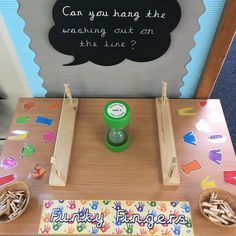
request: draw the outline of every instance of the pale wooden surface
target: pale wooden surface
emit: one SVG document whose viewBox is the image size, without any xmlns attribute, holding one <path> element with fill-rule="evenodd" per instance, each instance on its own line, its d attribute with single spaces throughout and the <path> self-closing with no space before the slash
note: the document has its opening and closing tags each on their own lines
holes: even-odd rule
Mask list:
<svg viewBox="0 0 236 236">
<path fill-rule="evenodd" d="M 19 163 L 16 169 L 5 171 L 1 169 L 1 175 L 17 173 L 18 179 L 26 182 L 29 186 L 32 197 L 26 212 L 17 220 L 9 224 L 0 224 L 0 235 L 16 234 L 21 235 L 37 235 L 43 199 L 106 199 L 125 200 L 129 199 L 140 200 L 186 200 L 190 202 L 195 236 L 209 236 L 236 235 L 236 228 L 230 229 L 219 228 L 205 219 L 200 213 L 198 206 L 198 197 L 201 191 L 200 182 L 209 174 L 219 187 L 236 195 L 236 186 L 223 183 L 223 170 L 236 170 L 236 159 L 225 123 L 212 126 L 214 134 L 224 134 L 228 139 L 225 144 L 216 145 L 222 149 L 224 161 L 220 167 L 208 161 L 208 151 L 212 148 L 216 148 L 215 144 L 209 144 L 206 140 L 208 134 L 201 133 L 196 131 L 195 125 L 198 120 L 214 109 L 210 108 L 203 108 L 199 106 L 199 100 L 170 100 L 178 160 L 179 166 L 195 159 L 199 161 L 203 167 L 201 170 L 192 173 L 188 176 L 180 172 L 181 183 L 179 187 L 163 187 L 162 182 L 155 105 L 155 99 L 123 99 L 131 106 L 131 120 L 130 124 L 131 140 L 129 149 L 120 153 L 113 153 L 106 149 L 103 142 L 105 131 L 103 123 L 102 110 L 108 99 L 79 99 L 79 103 L 73 147 L 67 183 L 67 187 L 50 187 L 48 183 L 50 168 L 50 158 L 53 153 L 54 144 L 43 144 L 42 136 L 45 130 L 57 130 L 60 108 L 48 112 L 46 106 L 62 99 L 42 99 L 33 99 L 38 107 L 27 113 L 23 112 L 23 100 L 21 99 L 17 107 L 10 129 L 23 129 L 32 131 L 29 137 L 29 142 L 35 145 L 37 150 L 33 156 L 26 159 L 19 158 L 23 141 L 6 141 L 2 156 L 11 155 L 18 157 Z M 37 124 L 33 122 L 29 125 L 15 125 L 15 117 L 27 114 L 34 119 L 38 114 L 55 119 L 52 127 Z M 48 170 L 42 180 L 30 180 L 26 177 L 37 162 Z M 191 130 L 197 133 L 199 145 L 195 146 L 183 143 L 182 136 Z M 196 108 L 197 115 L 182 117 L 177 114 L 176 109 L 192 106 Z M 218 105 L 218 111 L 222 113 L 219 101 L 215 101 Z"/>
</svg>

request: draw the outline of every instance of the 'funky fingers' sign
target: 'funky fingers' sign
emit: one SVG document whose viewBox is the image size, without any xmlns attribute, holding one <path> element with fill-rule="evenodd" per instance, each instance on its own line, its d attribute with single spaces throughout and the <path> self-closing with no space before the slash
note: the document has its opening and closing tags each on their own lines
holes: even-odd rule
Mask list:
<svg viewBox="0 0 236 236">
<path fill-rule="evenodd" d="M 57 0 L 53 10 L 53 17 L 55 24 L 51 29 L 49 33 L 49 40 L 52 46 L 61 53 L 74 56 L 74 60 L 66 65 L 78 65 L 89 61 L 101 65 L 114 65 L 120 63 L 126 58 L 136 62 L 144 62 L 151 61 L 161 56 L 166 52 L 170 45 L 171 40 L 170 33 L 175 29 L 179 22 L 181 17 L 181 10 L 177 0 L 155 0 L 137 1 L 133 0 L 127 1 L 123 0 L 119 1 L 101 0 L 102 1 L 92 0 L 83 1 L 69 0 Z"/>
<path fill-rule="evenodd" d="M 96 234 L 113 235 L 111 234 L 134 235 L 142 234 L 151 235 L 164 235 L 168 232 L 170 233 L 166 235 L 185 235 L 194 236 L 193 231 L 189 203 L 187 202 L 176 202 L 136 201 L 132 201 L 88 200 L 90 201 L 84 200 L 48 200 L 44 202 L 39 230 L 39 234 Z"/>
</svg>

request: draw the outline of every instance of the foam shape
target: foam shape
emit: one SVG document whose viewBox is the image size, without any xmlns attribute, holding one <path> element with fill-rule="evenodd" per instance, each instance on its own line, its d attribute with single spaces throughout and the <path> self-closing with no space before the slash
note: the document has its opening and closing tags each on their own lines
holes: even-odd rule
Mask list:
<svg viewBox="0 0 236 236">
<path fill-rule="evenodd" d="M 209 159 L 215 163 L 219 165 L 221 164 L 222 158 L 222 154 L 220 149 L 216 149 L 218 150 L 210 150 L 208 154 Z"/>
<path fill-rule="evenodd" d="M 51 142 L 55 140 L 56 136 L 55 132 L 49 131 L 45 131 L 44 136 L 43 134 L 43 139 L 45 143 L 47 143 Z"/>
<path fill-rule="evenodd" d="M 35 151 L 36 150 L 34 146 L 31 144 L 25 144 L 23 148 L 22 147 L 21 156 L 22 158 L 31 156 Z"/>
<path fill-rule="evenodd" d="M 52 124 L 53 120 L 54 119 L 44 117 L 42 116 L 37 116 L 35 120 L 36 123 L 43 124 L 50 126 Z"/>
<path fill-rule="evenodd" d="M 202 189 L 205 190 L 211 188 L 217 188 L 217 187 L 216 183 L 212 180 L 213 181 L 208 181 L 210 177 L 211 176 L 207 176 L 206 178 L 202 180 L 201 185 Z"/>
<path fill-rule="evenodd" d="M 197 114 L 194 112 L 194 108 L 192 107 L 185 107 L 187 108 L 182 108 L 177 110 L 178 114 L 182 116 L 192 116 Z"/>
<path fill-rule="evenodd" d="M 234 185 L 236 185 L 236 171 L 224 171 L 224 181 L 227 183 Z"/>
<path fill-rule="evenodd" d="M 10 175 L 2 176 L 0 176 L 0 187 L 1 187 L 12 182 L 13 181 L 17 178 L 17 175 L 11 174 Z"/>
<path fill-rule="evenodd" d="M 24 101 L 23 106 L 23 107 L 26 112 L 30 110 L 35 107 L 35 102 L 29 101 Z"/>
<path fill-rule="evenodd" d="M 187 143 L 192 145 L 196 145 L 197 138 L 196 138 L 195 134 L 191 131 L 187 133 L 183 136 L 183 141 Z"/>
<path fill-rule="evenodd" d="M 225 143 L 226 141 L 226 137 L 222 135 L 212 135 L 208 137 L 207 141 L 211 143 L 217 144 L 218 143 Z"/>
<path fill-rule="evenodd" d="M 201 169 L 201 165 L 200 164 L 197 160 L 194 160 L 186 164 L 182 164 L 181 167 L 182 169 L 185 174 L 189 174 L 193 171 Z"/>
<path fill-rule="evenodd" d="M 26 124 L 30 122 L 31 118 L 28 116 L 18 116 L 16 119 L 16 124 L 18 125 L 22 124 Z"/>
<path fill-rule="evenodd" d="M 6 157 L 3 159 L 1 163 L 1 167 L 6 170 L 13 168 L 17 166 L 17 159 L 15 157 L 9 156 L 7 157 Z"/>
<path fill-rule="evenodd" d="M 196 125 L 196 129 L 199 131 L 206 132 L 211 132 L 211 126 L 203 119 L 202 119 L 198 121 Z"/>
</svg>

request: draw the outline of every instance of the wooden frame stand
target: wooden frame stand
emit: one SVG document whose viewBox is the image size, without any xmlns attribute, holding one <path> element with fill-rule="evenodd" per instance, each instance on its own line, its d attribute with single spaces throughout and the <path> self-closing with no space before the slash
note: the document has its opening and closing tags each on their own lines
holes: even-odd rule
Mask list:
<svg viewBox="0 0 236 236">
<path fill-rule="evenodd" d="M 78 105 L 78 99 L 72 98 L 71 93 L 69 86 L 65 83 L 65 94 L 68 98 L 64 97 L 62 107 L 60 119 L 57 136 L 56 142 L 53 155 L 51 159 L 52 166 L 50 175 L 49 180 L 49 186 L 65 186 L 66 184 L 69 166 L 71 151 L 72 146 L 73 142 L 74 131 L 76 116 Z"/>
<path fill-rule="evenodd" d="M 166 186 L 178 186 L 180 183 L 180 179 L 177 161 L 176 151 L 173 130 L 172 121 L 170 109 L 169 100 L 166 95 L 167 85 L 165 82 L 162 82 L 162 97 L 160 98 L 156 98 L 156 110 L 157 114 L 158 130 L 160 147 L 161 161 L 162 169 L 163 185 Z"/>
</svg>

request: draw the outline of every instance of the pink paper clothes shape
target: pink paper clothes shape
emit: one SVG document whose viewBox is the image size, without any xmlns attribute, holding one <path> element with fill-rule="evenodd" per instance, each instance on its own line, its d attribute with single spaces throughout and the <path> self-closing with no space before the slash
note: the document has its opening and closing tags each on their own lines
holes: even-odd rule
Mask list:
<svg viewBox="0 0 236 236">
<path fill-rule="evenodd" d="M 222 158 L 222 153 L 220 149 L 216 149 L 218 150 L 210 150 L 208 155 L 210 160 L 219 165 L 221 164 Z"/>
<path fill-rule="evenodd" d="M 7 156 L 9 157 L 5 157 L 2 161 L 1 163 L 1 167 L 6 170 L 13 168 L 17 166 L 17 159 L 11 156 Z"/>
<path fill-rule="evenodd" d="M 227 183 L 231 184 L 236 185 L 236 171 L 224 171 L 224 181 Z"/>
<path fill-rule="evenodd" d="M 45 131 L 44 136 L 43 134 L 43 139 L 45 143 L 47 143 L 51 142 L 55 140 L 56 136 L 55 132 L 49 131 Z"/>
</svg>

